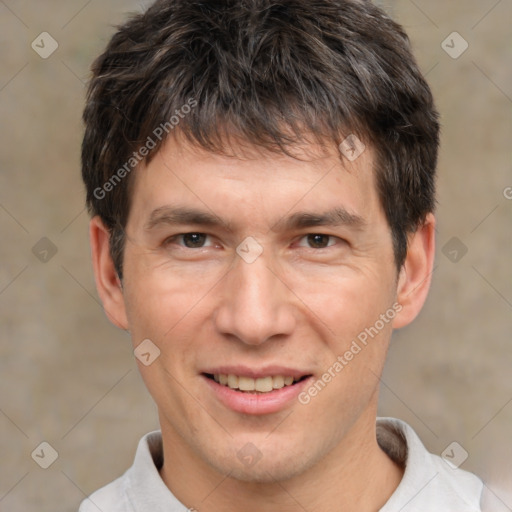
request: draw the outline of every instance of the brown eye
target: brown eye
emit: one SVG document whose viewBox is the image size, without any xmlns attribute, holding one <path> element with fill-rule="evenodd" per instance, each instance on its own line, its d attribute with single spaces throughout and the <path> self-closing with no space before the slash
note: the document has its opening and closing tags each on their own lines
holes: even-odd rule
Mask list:
<svg viewBox="0 0 512 512">
<path fill-rule="evenodd" d="M 332 237 L 328 235 L 320 234 L 311 234 L 307 235 L 307 244 L 312 248 L 320 249 L 321 248 L 325 248 L 333 244 L 329 244 L 329 242 Z"/>
<path fill-rule="evenodd" d="M 203 247 L 206 239 L 207 235 L 203 233 L 185 233 L 187 234 L 180 235 L 183 241 L 183 244 L 188 248 L 199 248 Z"/>
</svg>

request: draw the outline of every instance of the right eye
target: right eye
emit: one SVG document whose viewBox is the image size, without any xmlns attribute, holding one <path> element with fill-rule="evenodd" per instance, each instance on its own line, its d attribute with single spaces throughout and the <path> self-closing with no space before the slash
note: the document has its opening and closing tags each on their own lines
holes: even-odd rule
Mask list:
<svg viewBox="0 0 512 512">
<path fill-rule="evenodd" d="M 192 232 L 190 233 L 184 233 L 172 236 L 165 241 L 164 244 L 167 245 L 174 242 L 177 242 L 179 246 L 191 249 L 195 249 L 200 248 L 211 246 L 213 244 L 207 245 L 204 244 L 208 236 L 207 234 L 198 232 Z"/>
</svg>

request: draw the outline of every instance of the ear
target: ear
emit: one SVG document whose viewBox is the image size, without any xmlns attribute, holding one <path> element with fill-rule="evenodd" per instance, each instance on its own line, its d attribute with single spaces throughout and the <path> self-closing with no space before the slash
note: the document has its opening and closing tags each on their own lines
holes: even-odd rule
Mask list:
<svg viewBox="0 0 512 512">
<path fill-rule="evenodd" d="M 413 321 L 421 310 L 425 302 L 430 286 L 435 253 L 435 216 L 430 212 L 423 224 L 409 238 L 407 256 L 399 274 L 397 290 L 397 302 L 402 305 L 402 309 L 396 316 L 393 324 L 394 328 L 404 327 Z"/>
<path fill-rule="evenodd" d="M 105 313 L 110 321 L 119 328 L 126 330 L 128 329 L 128 323 L 122 286 L 110 254 L 110 234 L 108 228 L 105 227 L 99 216 L 95 216 L 90 222 L 89 229 L 90 241 L 92 258 L 96 287 L 104 308 Z"/>
</svg>

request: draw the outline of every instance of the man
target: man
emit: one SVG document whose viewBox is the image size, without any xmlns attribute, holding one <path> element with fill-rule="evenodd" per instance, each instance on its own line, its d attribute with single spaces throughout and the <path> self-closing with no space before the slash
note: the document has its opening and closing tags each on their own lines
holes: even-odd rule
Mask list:
<svg viewBox="0 0 512 512">
<path fill-rule="evenodd" d="M 431 93 L 413 58 L 403 29 L 370 2 L 351 0 L 161 0 L 120 27 L 94 65 L 84 117 L 83 172 L 91 218 L 90 234 L 97 289 L 111 322 L 130 332 L 141 374 L 158 407 L 161 430 L 141 439 L 133 466 L 123 476 L 85 499 L 80 511 L 293 511 L 480 511 L 481 480 L 428 453 L 410 426 L 396 419 L 376 418 L 379 381 L 392 331 L 410 323 L 420 311 L 427 296 L 434 259 L 434 188 L 439 128 Z"/>
</svg>

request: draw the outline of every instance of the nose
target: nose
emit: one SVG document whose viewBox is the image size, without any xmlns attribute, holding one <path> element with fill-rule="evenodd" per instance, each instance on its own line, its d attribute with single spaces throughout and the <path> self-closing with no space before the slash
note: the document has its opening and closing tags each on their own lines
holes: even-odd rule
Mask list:
<svg viewBox="0 0 512 512">
<path fill-rule="evenodd" d="M 293 304 L 294 294 L 278 275 L 270 266 L 264 255 L 260 255 L 255 262 L 248 263 L 241 258 L 237 257 L 231 269 L 225 277 L 221 302 L 216 312 L 215 319 L 217 331 L 223 334 L 234 336 L 247 345 L 259 345 L 277 336 L 291 335 L 297 323 Z"/>
</svg>

